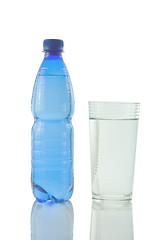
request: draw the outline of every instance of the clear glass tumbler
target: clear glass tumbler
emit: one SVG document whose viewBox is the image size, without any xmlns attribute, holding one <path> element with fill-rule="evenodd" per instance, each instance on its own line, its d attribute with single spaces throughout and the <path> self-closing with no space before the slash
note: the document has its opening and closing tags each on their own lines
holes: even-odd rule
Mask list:
<svg viewBox="0 0 160 240">
<path fill-rule="evenodd" d="M 135 154 L 136 150 L 137 132 L 139 115 L 140 103 L 110 102 L 89 102 L 90 135 L 91 164 L 92 186 L 92 195 L 93 199 L 125 200 L 133 199 L 132 198 L 133 180 L 134 172 Z"/>
</svg>

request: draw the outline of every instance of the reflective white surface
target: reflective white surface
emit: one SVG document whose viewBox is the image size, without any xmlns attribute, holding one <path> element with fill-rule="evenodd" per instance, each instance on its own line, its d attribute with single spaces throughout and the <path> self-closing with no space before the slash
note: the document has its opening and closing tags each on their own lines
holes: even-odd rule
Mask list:
<svg viewBox="0 0 160 240">
<path fill-rule="evenodd" d="M 73 210 L 72 203 L 69 201 L 62 203 L 52 203 L 51 201 L 44 203 L 40 203 L 36 201 L 33 205 L 31 217 L 31 240 L 60 240 L 58 239 L 65 240 L 73 240 Z"/>
<path fill-rule="evenodd" d="M 95 200 L 97 201 L 93 201 L 92 205 L 90 229 L 90 240 L 104 240 L 108 239 L 113 240 L 133 240 L 133 230 L 132 209 L 132 205 L 130 201 L 99 201 Z M 31 240 L 73 240 L 73 224 L 73 207 L 71 202 L 69 201 L 62 203 L 58 203 L 56 204 L 49 201 L 45 203 L 40 203 L 35 201 L 32 208 L 31 219 Z"/>
<path fill-rule="evenodd" d="M 133 213 L 132 210 L 132 203 L 129 201 L 114 202 L 104 201 L 97 201 L 87 202 L 81 206 L 78 202 L 73 204 L 70 202 L 54 204 L 50 203 L 39 203 L 35 201 L 32 208 L 31 221 L 31 227 L 28 220 L 28 227 L 24 218 L 22 222 L 22 228 L 19 228 L 18 237 L 21 233 L 21 236 L 25 235 L 24 239 L 39 240 L 79 240 L 84 239 L 89 240 L 107 240 L 105 239 L 114 240 L 139 240 L 144 239 L 149 240 L 160 236 L 159 225 L 159 221 L 158 221 L 160 209 L 158 205 L 153 206 L 148 204 L 142 200 L 138 202 L 136 201 L 133 207 Z M 74 207 L 74 218 L 73 215 L 73 205 Z M 16 222 L 12 224 L 15 226 Z M 25 226 L 27 229 L 23 230 Z"/>
<path fill-rule="evenodd" d="M 104 201 L 93 201 L 92 206 L 92 211 L 90 240 L 107 240 L 105 239 L 114 240 L 133 240 L 133 230 L 132 209 L 132 205 L 130 201 L 106 201 L 102 200 Z"/>
</svg>

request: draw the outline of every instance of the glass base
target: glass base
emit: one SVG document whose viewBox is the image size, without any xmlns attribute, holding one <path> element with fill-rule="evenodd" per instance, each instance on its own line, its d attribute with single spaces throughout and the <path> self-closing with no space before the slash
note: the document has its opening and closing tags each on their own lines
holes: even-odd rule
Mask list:
<svg viewBox="0 0 160 240">
<path fill-rule="evenodd" d="M 92 199 L 95 200 L 104 200 L 115 201 L 132 200 L 132 194 L 126 195 L 108 195 L 102 194 L 104 195 L 100 194 L 97 194 L 99 195 L 92 193 Z"/>
</svg>

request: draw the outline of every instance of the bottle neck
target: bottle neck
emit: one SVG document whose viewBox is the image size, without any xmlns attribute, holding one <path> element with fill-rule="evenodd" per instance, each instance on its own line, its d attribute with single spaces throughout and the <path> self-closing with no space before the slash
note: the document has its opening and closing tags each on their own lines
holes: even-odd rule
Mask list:
<svg viewBox="0 0 160 240">
<path fill-rule="evenodd" d="M 45 52 L 44 57 L 46 58 L 55 57 L 59 57 L 57 56 L 62 57 L 62 51 L 45 51 L 44 54 Z"/>
</svg>

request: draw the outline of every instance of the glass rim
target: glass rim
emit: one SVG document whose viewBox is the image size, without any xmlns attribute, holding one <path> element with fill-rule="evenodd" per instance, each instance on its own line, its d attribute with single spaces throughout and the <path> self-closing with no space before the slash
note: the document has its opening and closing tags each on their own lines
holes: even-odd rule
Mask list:
<svg viewBox="0 0 160 240">
<path fill-rule="evenodd" d="M 115 120 L 113 119 L 118 120 L 123 119 L 123 120 L 139 119 L 140 105 L 140 103 L 136 102 L 118 102 L 100 101 L 90 101 L 88 102 L 89 108 L 89 118 L 92 119 L 106 119 L 111 120 L 109 119 Z"/>
<path fill-rule="evenodd" d="M 88 101 L 88 104 L 92 103 L 97 104 L 139 104 L 140 106 L 140 102 L 132 102 L 118 101 Z"/>
</svg>

